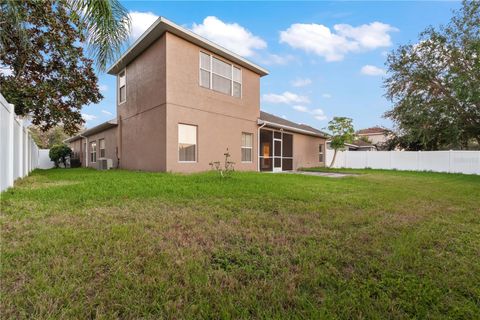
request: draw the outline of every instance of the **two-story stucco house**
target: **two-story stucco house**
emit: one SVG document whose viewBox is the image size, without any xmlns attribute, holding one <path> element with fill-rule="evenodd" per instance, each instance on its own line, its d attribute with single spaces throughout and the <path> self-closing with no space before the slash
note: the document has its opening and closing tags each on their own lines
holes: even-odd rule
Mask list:
<svg viewBox="0 0 480 320">
<path fill-rule="evenodd" d="M 83 166 L 97 167 L 98 159 L 107 157 L 113 160 L 114 167 L 136 170 L 186 172 L 204 171 L 210 169 L 209 162 L 222 160 L 228 147 L 236 170 L 265 171 L 293 170 L 302 167 L 324 166 L 325 136 L 323 132 L 308 126 L 291 122 L 267 113 L 260 111 L 260 79 L 269 73 L 265 69 L 214 43 L 201 37 L 186 29 L 160 17 L 126 52 L 107 72 L 117 77 L 117 118 L 67 139 L 75 153 L 79 155 Z"/>
</svg>

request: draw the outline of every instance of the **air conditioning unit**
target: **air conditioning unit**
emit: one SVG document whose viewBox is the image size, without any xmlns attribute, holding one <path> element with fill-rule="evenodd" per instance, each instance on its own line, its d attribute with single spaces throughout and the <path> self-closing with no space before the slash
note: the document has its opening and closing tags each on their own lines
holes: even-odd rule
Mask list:
<svg viewBox="0 0 480 320">
<path fill-rule="evenodd" d="M 100 170 L 108 170 L 112 168 L 113 167 L 113 163 L 112 159 L 102 158 L 101 157 L 98 161 L 98 165 L 97 169 Z"/>
</svg>

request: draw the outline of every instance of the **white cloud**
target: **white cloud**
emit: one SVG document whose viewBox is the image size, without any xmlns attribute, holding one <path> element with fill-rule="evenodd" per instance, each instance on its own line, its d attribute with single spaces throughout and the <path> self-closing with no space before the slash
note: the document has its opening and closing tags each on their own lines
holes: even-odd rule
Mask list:
<svg viewBox="0 0 480 320">
<path fill-rule="evenodd" d="M 373 22 L 369 24 L 364 24 L 360 26 L 356 27 L 346 24 L 340 24 L 333 26 L 339 35 L 352 40 L 358 42 L 361 48 L 370 49 L 374 49 L 382 47 L 388 47 L 392 45 L 390 36 L 389 32 L 398 31 L 398 29 L 387 24 L 379 22 Z"/>
<path fill-rule="evenodd" d="M 281 55 L 266 53 L 267 54 L 262 54 L 257 56 L 256 59 L 260 63 L 267 65 L 284 65 L 294 60 L 296 58 L 292 55 Z"/>
<path fill-rule="evenodd" d="M 328 99 L 332 98 L 332 95 L 328 93 L 323 93 L 322 96 L 323 98 Z"/>
<path fill-rule="evenodd" d="M 346 24 L 340 24 L 334 25 L 333 30 L 321 24 L 303 24 L 301 23 L 293 24 L 286 30 L 280 32 L 280 43 L 286 43 L 294 48 L 303 50 L 324 57 L 326 61 L 341 61 L 347 53 L 371 50 L 382 47 L 387 47 L 391 45 L 391 38 L 389 33 L 399 30 L 389 25 L 379 22 L 374 22 L 356 27 Z"/>
<path fill-rule="evenodd" d="M 371 65 L 366 65 L 361 68 L 361 73 L 365 75 L 372 76 L 378 76 L 383 75 L 385 74 L 385 70 L 381 68 Z"/>
<path fill-rule="evenodd" d="M 86 121 L 91 121 L 96 119 L 97 117 L 94 115 L 83 113 L 82 114 L 82 118 Z"/>
<path fill-rule="evenodd" d="M 303 87 L 311 84 L 312 83 L 311 79 L 307 78 L 303 79 L 301 78 L 297 78 L 291 82 L 292 86 L 297 87 Z"/>
<path fill-rule="evenodd" d="M 296 105 L 292 107 L 295 110 L 301 112 L 307 112 L 310 110 L 307 107 L 299 105 Z"/>
<path fill-rule="evenodd" d="M 207 16 L 201 24 L 193 24 L 192 31 L 242 56 L 249 57 L 254 56 L 255 50 L 267 48 L 267 43 L 259 37 L 254 35 L 242 26 L 237 23 L 226 23 L 214 16 Z"/>
<path fill-rule="evenodd" d="M 311 110 L 308 108 L 303 106 L 297 105 L 296 105 L 292 107 L 294 110 L 304 113 L 306 113 L 311 114 L 314 118 L 320 121 L 327 119 L 327 117 L 322 109 L 318 108 Z"/>
<path fill-rule="evenodd" d="M 308 103 L 311 101 L 305 96 L 301 96 L 287 91 L 281 94 L 265 94 L 263 95 L 263 99 L 265 102 L 277 104 L 282 103 L 286 104 L 297 103 Z"/>
<path fill-rule="evenodd" d="M 131 24 L 130 37 L 133 42 L 140 37 L 158 18 L 159 16 L 151 12 L 147 12 L 131 11 L 129 14 L 131 20 Z"/>
<path fill-rule="evenodd" d="M 325 115 L 318 115 L 314 116 L 314 118 L 320 121 L 326 120 L 327 118 L 327 116 Z"/>
<path fill-rule="evenodd" d="M 323 110 L 319 108 L 318 108 L 311 111 L 312 115 L 314 115 L 314 118 L 320 121 L 327 119 L 327 116 L 325 115 Z"/>
<path fill-rule="evenodd" d="M 110 112 L 106 110 L 101 110 L 102 113 L 106 115 L 113 116 L 113 113 Z"/>
<path fill-rule="evenodd" d="M 100 84 L 99 86 L 99 90 L 102 92 L 104 92 L 108 91 L 108 86 L 103 84 Z"/>
</svg>

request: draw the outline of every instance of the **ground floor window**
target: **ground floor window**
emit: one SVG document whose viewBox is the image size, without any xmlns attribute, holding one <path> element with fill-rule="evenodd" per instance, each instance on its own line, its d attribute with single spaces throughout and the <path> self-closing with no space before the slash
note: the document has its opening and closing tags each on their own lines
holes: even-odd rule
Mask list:
<svg viewBox="0 0 480 320">
<path fill-rule="evenodd" d="M 94 163 L 96 162 L 97 152 L 96 154 L 97 150 L 96 151 L 97 146 L 96 141 L 90 143 L 90 159 L 92 163 Z"/>
<path fill-rule="evenodd" d="M 241 161 L 244 162 L 252 162 L 252 157 L 253 157 L 252 153 L 253 149 L 253 134 L 249 133 L 242 133 L 242 137 L 241 156 Z"/>
<path fill-rule="evenodd" d="M 324 162 L 324 146 L 323 144 L 319 144 L 319 162 Z"/>
<path fill-rule="evenodd" d="M 178 135 L 179 157 L 179 162 L 196 162 L 197 146 L 197 126 L 184 124 L 178 124 Z"/>
<path fill-rule="evenodd" d="M 105 148 L 105 139 L 100 139 L 99 142 L 99 148 L 100 154 L 100 158 L 104 158 L 106 153 Z"/>
</svg>

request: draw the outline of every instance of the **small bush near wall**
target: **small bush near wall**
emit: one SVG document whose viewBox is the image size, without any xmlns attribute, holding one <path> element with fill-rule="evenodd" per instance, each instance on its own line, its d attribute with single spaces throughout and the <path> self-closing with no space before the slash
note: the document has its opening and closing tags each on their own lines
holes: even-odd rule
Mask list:
<svg viewBox="0 0 480 320">
<path fill-rule="evenodd" d="M 61 162 L 66 169 L 67 166 L 67 158 L 71 156 L 72 152 L 71 148 L 66 145 L 55 145 L 50 149 L 49 154 L 50 159 L 55 163 L 55 167 L 59 168 L 58 167 Z"/>
</svg>

